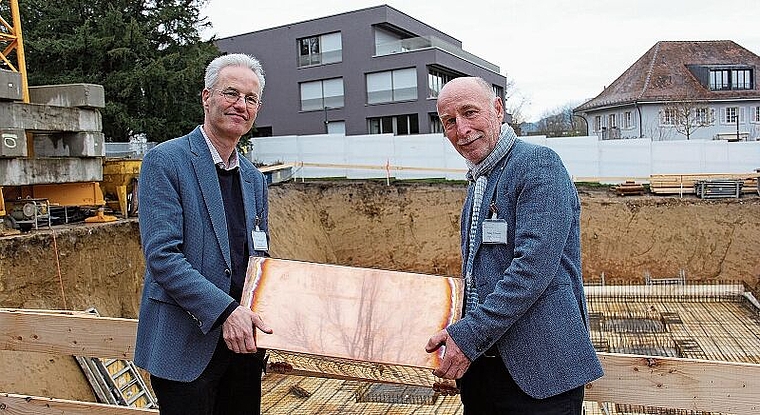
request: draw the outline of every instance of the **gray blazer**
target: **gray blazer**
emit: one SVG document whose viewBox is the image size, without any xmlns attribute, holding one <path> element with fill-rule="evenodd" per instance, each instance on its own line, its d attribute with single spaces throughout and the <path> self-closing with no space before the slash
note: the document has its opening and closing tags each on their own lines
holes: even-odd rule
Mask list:
<svg viewBox="0 0 760 415">
<path fill-rule="evenodd" d="M 185 382 L 195 380 L 208 365 L 220 337 L 221 325 L 212 326 L 233 299 L 229 294 L 232 268 L 224 204 L 213 159 L 199 127 L 189 134 L 160 144 L 146 154 L 143 160 L 139 179 L 140 231 L 146 266 L 135 350 L 135 363 L 157 377 Z M 266 180 L 250 161 L 239 154 L 241 182 L 250 255 L 265 255 L 253 250 L 252 235 L 257 217 L 261 231 L 268 232 L 268 209 Z"/>
<path fill-rule="evenodd" d="M 473 274 L 475 278 L 481 306 L 447 329 L 450 335 L 468 358 L 472 361 L 496 344 L 506 367 L 520 388 L 532 397 L 542 399 L 576 388 L 602 376 L 603 372 L 589 337 L 587 308 L 582 284 L 579 225 L 580 205 L 576 189 L 558 155 L 551 149 L 517 140 L 510 152 L 499 162 L 489 176 L 479 222 L 490 216 L 488 207 L 492 201 L 496 203 L 499 218 L 507 221 L 507 244 L 481 244 L 482 225 L 477 227 Z M 472 206 L 473 188 L 471 184 L 462 213 L 462 257 L 466 260 L 468 253 L 468 236 Z"/>
</svg>

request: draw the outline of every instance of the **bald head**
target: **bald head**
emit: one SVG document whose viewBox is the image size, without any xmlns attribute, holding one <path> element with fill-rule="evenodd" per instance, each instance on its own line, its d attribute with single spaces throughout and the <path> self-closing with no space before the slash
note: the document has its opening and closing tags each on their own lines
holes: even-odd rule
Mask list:
<svg viewBox="0 0 760 415">
<path fill-rule="evenodd" d="M 481 78 L 473 77 L 461 77 L 452 80 L 445 84 L 438 96 L 437 105 L 438 113 L 444 129 L 444 134 L 463 157 L 473 163 L 478 163 L 492 152 L 499 138 L 503 116 L 503 107 L 501 99 L 497 97 L 490 84 Z"/>
<path fill-rule="evenodd" d="M 478 77 L 458 77 L 446 83 L 439 94 L 439 97 L 444 94 L 447 89 L 454 89 L 463 87 L 469 89 L 481 89 L 484 94 L 489 95 L 489 98 L 496 98 L 496 94 L 492 86 L 482 78 Z"/>
</svg>

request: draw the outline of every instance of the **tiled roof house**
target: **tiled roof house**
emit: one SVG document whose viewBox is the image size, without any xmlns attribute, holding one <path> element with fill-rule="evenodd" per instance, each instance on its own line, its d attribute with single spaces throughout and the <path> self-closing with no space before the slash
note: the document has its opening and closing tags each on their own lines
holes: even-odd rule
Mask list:
<svg viewBox="0 0 760 415">
<path fill-rule="evenodd" d="M 574 109 L 573 113 L 587 119 L 590 134 L 595 134 L 601 139 L 634 138 L 650 138 L 654 140 L 716 139 L 741 140 L 760 140 L 760 93 L 757 80 L 760 57 L 732 41 L 659 41 L 597 96 Z"/>
</svg>

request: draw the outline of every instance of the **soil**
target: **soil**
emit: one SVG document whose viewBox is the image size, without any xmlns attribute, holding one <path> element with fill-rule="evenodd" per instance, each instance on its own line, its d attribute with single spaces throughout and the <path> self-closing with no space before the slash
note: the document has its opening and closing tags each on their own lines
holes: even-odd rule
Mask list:
<svg viewBox="0 0 760 415">
<path fill-rule="evenodd" d="M 466 190 L 465 183 L 433 183 L 397 182 L 387 186 L 384 182 L 362 181 L 320 181 L 270 186 L 271 255 L 278 258 L 456 276 L 460 270 L 459 217 Z M 618 196 L 603 188 L 579 187 L 582 201 L 582 247 L 584 280 L 597 283 L 604 272 L 606 284 L 643 283 L 645 272 L 655 278 L 674 277 L 683 269 L 689 282 L 740 281 L 757 296 L 760 286 L 760 196 L 746 193 L 741 199 L 701 200 L 694 197 Z M 23 235 L 0 238 L 0 307 L 84 310 L 94 306 L 103 316 L 137 318 L 144 263 L 140 247 L 137 219 L 123 219 L 113 223 L 67 225 Z M 96 399 L 72 357 L 0 350 L 0 391 L 87 401 Z"/>
</svg>

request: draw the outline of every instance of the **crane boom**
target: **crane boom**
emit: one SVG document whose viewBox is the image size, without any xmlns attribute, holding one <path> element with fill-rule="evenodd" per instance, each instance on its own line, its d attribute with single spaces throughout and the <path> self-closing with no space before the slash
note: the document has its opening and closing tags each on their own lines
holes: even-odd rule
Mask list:
<svg viewBox="0 0 760 415">
<path fill-rule="evenodd" d="M 25 104 L 30 102 L 29 97 L 27 75 L 20 15 L 18 4 L 18 0 L 8 0 L 11 14 L 10 24 L 3 16 L 0 16 L 0 20 L 3 30 L 0 34 L 0 47 L 2 47 L 2 52 L 0 52 L 0 59 L 9 70 L 20 73 L 21 78 L 22 100 Z"/>
</svg>

